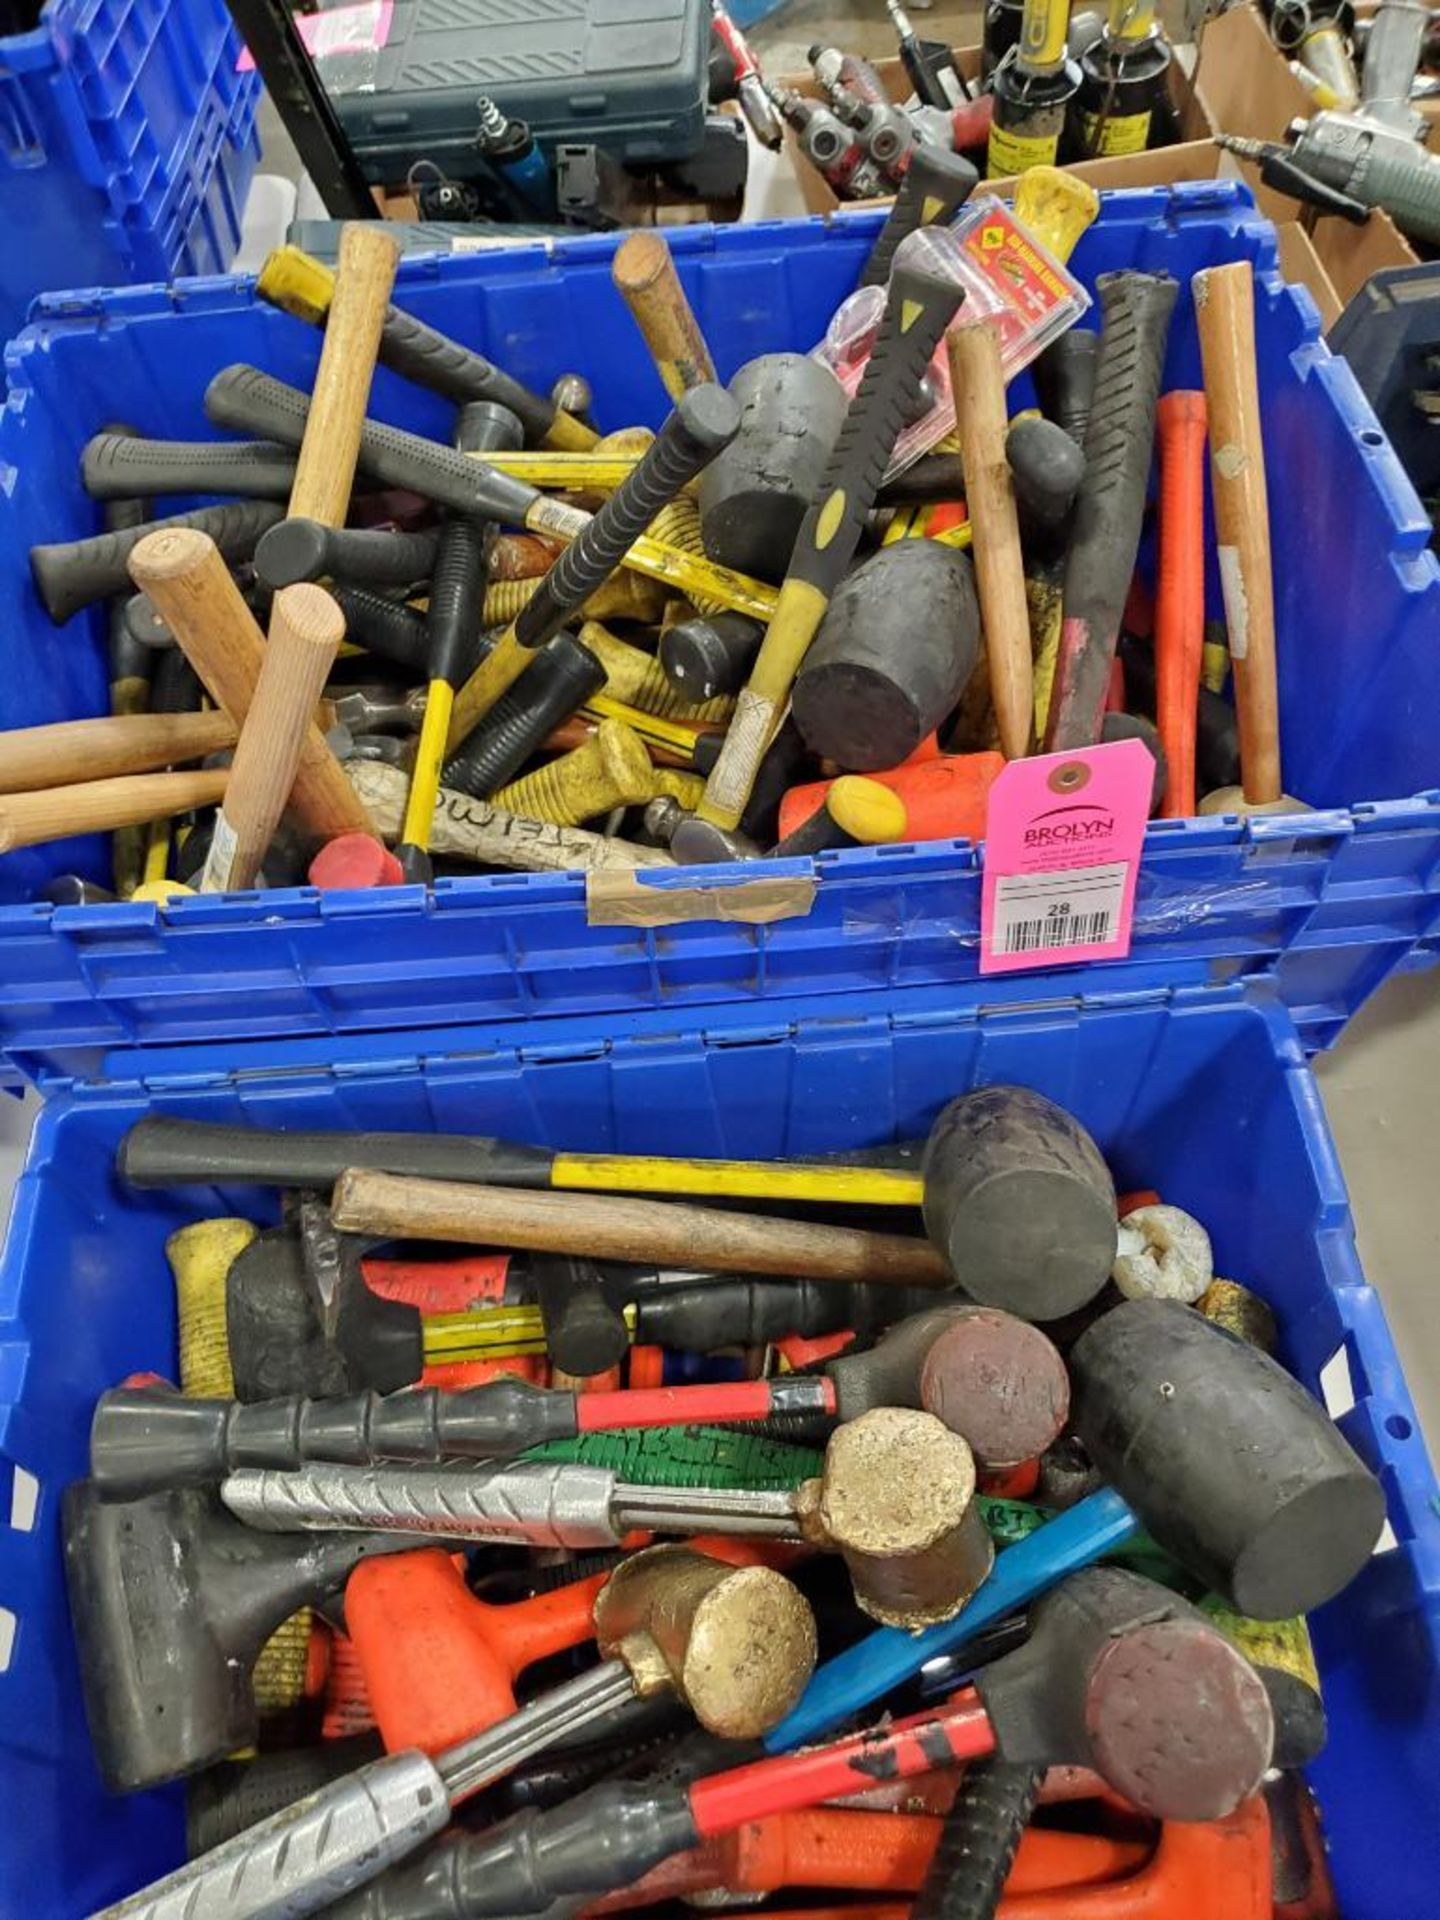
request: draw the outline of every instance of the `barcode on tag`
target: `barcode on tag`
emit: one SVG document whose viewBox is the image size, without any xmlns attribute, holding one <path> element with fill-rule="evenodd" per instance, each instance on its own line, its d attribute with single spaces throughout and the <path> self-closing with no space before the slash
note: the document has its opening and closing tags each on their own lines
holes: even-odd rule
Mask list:
<svg viewBox="0 0 1440 1920">
<path fill-rule="evenodd" d="M 990 950 L 997 955 L 1042 954 L 1048 950 L 1105 944 L 1116 938 L 1128 871 L 1125 861 L 1092 867 L 1040 873 L 1003 875 L 996 880 Z"/>
</svg>

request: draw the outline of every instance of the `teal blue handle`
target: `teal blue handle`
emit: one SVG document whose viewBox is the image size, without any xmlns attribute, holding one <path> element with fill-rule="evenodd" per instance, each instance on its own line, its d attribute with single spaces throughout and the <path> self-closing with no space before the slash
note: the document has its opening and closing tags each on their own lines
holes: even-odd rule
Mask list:
<svg viewBox="0 0 1440 1920">
<path fill-rule="evenodd" d="M 957 1617 L 913 1635 L 890 1627 L 876 1630 L 818 1670 L 794 1710 L 763 1738 L 769 1753 L 786 1752 L 826 1737 L 834 1728 L 911 1678 L 932 1658 L 954 1652 L 982 1630 L 1017 1611 L 1071 1573 L 1098 1560 L 1138 1532 L 1141 1524 L 1128 1504 L 1114 1490 L 1101 1489 L 1000 1555 L 988 1579 Z"/>
</svg>

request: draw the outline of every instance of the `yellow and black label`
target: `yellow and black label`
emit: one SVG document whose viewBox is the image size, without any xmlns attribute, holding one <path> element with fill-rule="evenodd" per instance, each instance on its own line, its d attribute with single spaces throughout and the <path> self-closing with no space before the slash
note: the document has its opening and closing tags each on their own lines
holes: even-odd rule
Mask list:
<svg viewBox="0 0 1440 1920">
<path fill-rule="evenodd" d="M 1084 149 L 1088 156 L 1099 158 L 1126 156 L 1146 152 L 1150 137 L 1152 113 L 1147 109 L 1144 113 L 1112 116 L 1103 120 L 1097 115 L 1085 115 L 1083 122 Z"/>
<path fill-rule="evenodd" d="M 987 150 L 987 177 L 994 178 L 1020 174 L 1038 166 L 1055 164 L 1059 141 L 1059 131 L 1039 136 L 1019 134 L 992 123 Z"/>
</svg>

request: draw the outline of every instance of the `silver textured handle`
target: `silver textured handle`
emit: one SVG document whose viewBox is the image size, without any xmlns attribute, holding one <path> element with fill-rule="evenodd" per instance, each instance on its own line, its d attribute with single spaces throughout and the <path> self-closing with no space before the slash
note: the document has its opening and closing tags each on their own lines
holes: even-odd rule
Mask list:
<svg viewBox="0 0 1440 1920">
<path fill-rule="evenodd" d="M 405 1857 L 447 1824 L 451 1802 L 434 1763 L 420 1752 L 408 1751 L 386 1756 L 249 1829 L 144 1890 L 105 1909 L 91 1920 L 296 1920 L 316 1912 Z"/>
<path fill-rule="evenodd" d="M 462 1469 L 372 1469 L 317 1465 L 297 1472 L 243 1470 L 231 1475 L 222 1486 L 223 1503 L 243 1522 L 266 1531 L 355 1529 L 410 1532 L 456 1541 L 510 1541 L 529 1545 L 583 1548 L 617 1545 L 620 1537 L 610 1513 L 615 1477 L 607 1470 L 566 1463 L 533 1463 L 491 1471 Z"/>
</svg>

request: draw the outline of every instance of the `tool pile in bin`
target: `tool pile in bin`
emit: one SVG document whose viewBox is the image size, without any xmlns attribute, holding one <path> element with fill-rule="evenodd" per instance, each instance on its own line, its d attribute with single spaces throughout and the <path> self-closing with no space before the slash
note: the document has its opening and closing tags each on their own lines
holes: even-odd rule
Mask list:
<svg viewBox="0 0 1440 1920">
<path fill-rule="evenodd" d="M 1165 274 L 1128 270 L 1099 277 L 1099 333 L 1074 326 L 1089 298 L 1063 265 L 1099 207 L 1090 188 L 1049 167 L 1025 175 L 1013 210 L 982 196 L 964 160 L 917 156 L 861 279 L 814 353 L 763 354 L 722 387 L 661 235 L 636 232 L 616 250 L 613 275 L 674 405 L 661 430 L 596 434 L 578 381 L 547 398 L 389 304 L 395 245 L 376 225 L 346 230 L 337 274 L 286 248 L 260 273 L 260 294 L 325 335 L 312 394 L 244 364 L 205 369 L 207 417 L 232 439 L 176 444 L 109 427 L 85 447 L 82 479 L 109 523 L 97 537 L 31 549 L 34 584 L 57 625 L 102 599 L 111 603 L 113 717 L 10 732 L 0 758 L 0 848 L 114 828 L 116 894 L 145 897 L 310 882 L 328 888 L 428 880 L 441 870 L 634 868 L 985 834 L 988 793 L 1007 760 L 1139 736 L 1155 757 L 1154 812 L 1292 809 L 1281 784 L 1264 454 L 1256 386 L 1252 268 L 1208 267 L 1183 288 Z M 456 402 L 453 447 L 379 423 L 365 412 L 376 360 Z M 1229 621 L 1235 712 L 1224 699 L 1225 649 L 1204 625 L 1206 412 L 1216 536 Z M 1207 391 L 1160 393 L 1170 314 L 1194 299 Z M 1135 574 L 1157 448 L 1159 557 L 1153 594 Z M 1041 403 L 1007 418 L 1006 382 L 1024 369 Z M 199 493 L 223 502 L 157 520 L 166 495 Z M 106 897 L 91 881 L 61 878 L 50 893 L 59 902 Z"/>
<path fill-rule="evenodd" d="M 1271 1355 L 1277 1326 L 1259 1294 L 1216 1274 L 1204 1224 L 1150 1192 L 1118 1197 L 1098 1147 L 1071 1115 L 1033 1090 L 988 1085 L 950 1101 L 923 1141 L 822 1162 L 747 1162 L 556 1152 L 466 1135 L 267 1131 L 152 1115 L 121 1140 L 116 1172 L 129 1189 L 280 1189 L 283 1224 L 202 1218 L 170 1237 L 179 1331 L 178 1385 L 139 1375 L 102 1394 L 90 1430 L 90 1476 L 65 1496 L 65 1556 L 88 1716 L 102 1779 L 121 1794 L 189 1780 L 191 1862 L 105 1912 L 213 1920 L 325 1912 L 370 1920 L 613 1910 L 703 1892 L 709 1905 L 795 1887 L 916 1895 L 918 1915 L 1271 1914 L 1271 1831 L 1315 1830 L 1299 1769 L 1324 1746 L 1325 1720 L 1303 1615 L 1341 1591 L 1370 1558 L 1385 1516 L 1382 1489 L 1321 1408 Z"/>
</svg>

